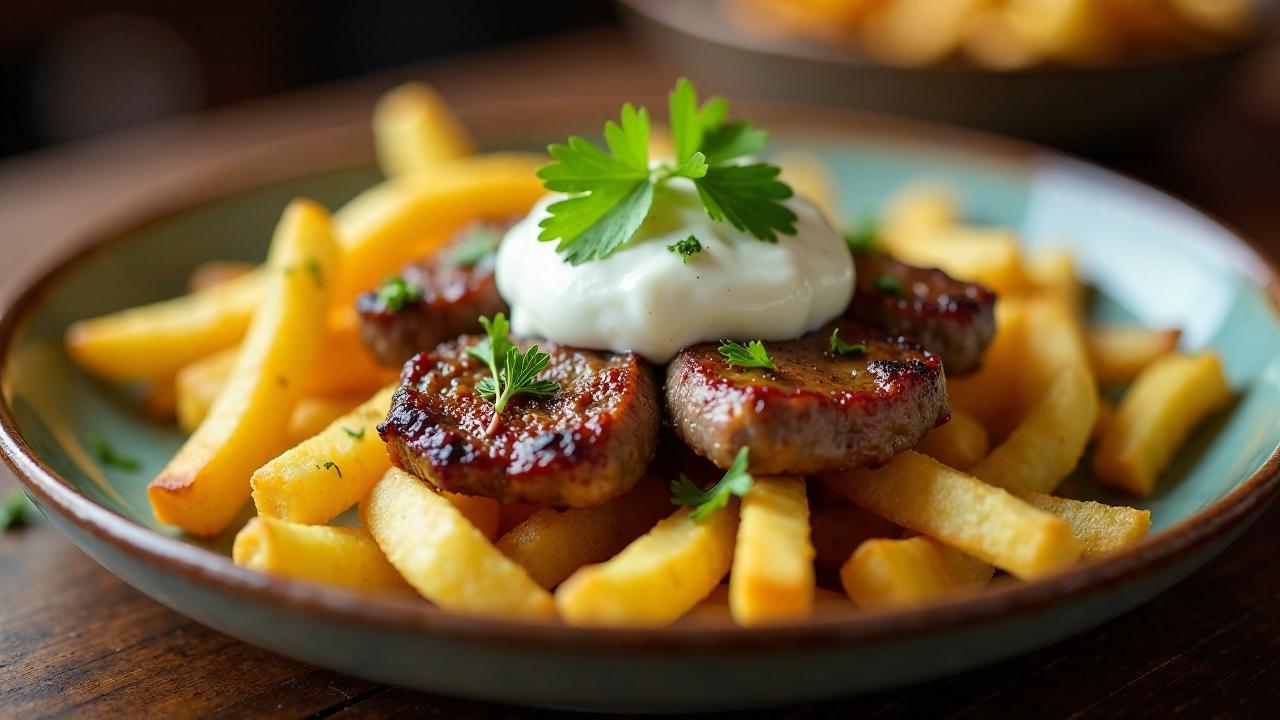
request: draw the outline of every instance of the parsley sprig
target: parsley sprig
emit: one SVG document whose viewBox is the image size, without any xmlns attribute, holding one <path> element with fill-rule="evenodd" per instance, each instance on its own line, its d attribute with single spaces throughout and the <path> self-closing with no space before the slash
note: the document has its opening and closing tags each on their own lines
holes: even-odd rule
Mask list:
<svg viewBox="0 0 1280 720">
<path fill-rule="evenodd" d="M 407 282 L 403 277 L 393 276 L 385 280 L 378 290 L 377 296 L 379 303 L 389 311 L 394 313 L 399 312 L 409 305 L 421 299 L 421 289 Z"/>
<path fill-rule="evenodd" d="M 88 442 L 91 450 L 94 455 L 103 465 L 129 471 L 137 471 L 141 466 L 140 460 L 123 454 L 113 448 L 102 436 L 95 433 L 89 435 Z"/>
<path fill-rule="evenodd" d="M 20 490 L 14 488 L 0 506 L 0 533 L 27 524 L 27 514 L 29 501 L 26 495 Z"/>
<path fill-rule="evenodd" d="M 446 261 L 452 266 L 462 268 L 474 267 L 496 252 L 501 239 L 496 231 L 491 227 L 482 225 L 471 228 L 460 242 L 448 251 Z"/>
<path fill-rule="evenodd" d="M 797 216 L 781 202 L 793 194 L 790 187 L 778 179 L 781 169 L 768 163 L 741 163 L 742 158 L 761 151 L 768 137 L 744 120 L 729 121 L 727 101 L 716 97 L 700 105 L 693 84 L 682 77 L 668 96 L 668 109 L 675 154 L 674 164 L 650 167 L 648 109 L 624 103 L 618 122 L 608 121 L 603 129 L 607 151 L 577 135 L 548 148 L 554 161 L 537 172 L 549 191 L 567 193 L 569 197 L 548 206 L 549 216 L 540 222 L 539 240 L 558 243 L 556 249 L 571 265 L 607 257 L 631 240 L 651 210 L 657 188 L 675 178 L 691 179 L 710 218 L 726 222 L 762 241 L 776 242 L 779 234 L 793 235 Z"/>
<path fill-rule="evenodd" d="M 838 337 L 839 328 L 834 328 L 829 340 L 830 350 L 834 353 L 839 355 L 862 354 L 867 352 L 867 346 L 862 343 L 853 344 L 845 342 Z"/>
<path fill-rule="evenodd" d="M 554 381 L 536 379 L 538 374 L 548 365 L 550 356 L 534 345 L 523 353 L 509 338 L 510 326 L 504 314 L 498 312 L 492 320 L 481 315 L 479 321 L 486 333 L 486 337 L 467 350 L 468 354 L 486 363 L 491 374 L 476 385 L 476 391 L 494 404 L 494 417 L 488 429 L 489 434 L 496 430 L 501 415 L 510 399 L 520 394 L 539 396 L 553 395 L 559 388 Z"/>
<path fill-rule="evenodd" d="M 682 263 L 687 264 L 691 256 L 701 252 L 704 248 L 699 240 L 694 235 L 690 235 L 686 238 L 675 242 L 667 246 L 667 250 L 680 255 Z"/>
<path fill-rule="evenodd" d="M 721 479 L 709 488 L 701 489 L 683 474 L 671 483 L 672 503 L 676 505 L 695 507 L 690 516 L 695 520 L 700 520 L 717 510 L 726 506 L 731 495 L 744 496 L 751 490 L 755 480 L 748 471 L 748 447 L 744 446 L 738 452 L 734 460 Z"/>
<path fill-rule="evenodd" d="M 769 356 L 763 342 L 756 340 L 743 344 L 722 338 L 718 351 L 724 357 L 727 364 L 740 366 L 746 368 L 758 368 L 772 370 L 776 370 L 776 366 Z"/>
</svg>

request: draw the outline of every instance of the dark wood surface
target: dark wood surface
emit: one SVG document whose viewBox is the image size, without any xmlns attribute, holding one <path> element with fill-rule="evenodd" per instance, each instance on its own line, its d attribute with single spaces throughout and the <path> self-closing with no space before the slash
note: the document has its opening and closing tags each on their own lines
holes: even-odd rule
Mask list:
<svg viewBox="0 0 1280 720">
<path fill-rule="evenodd" d="M 70 715 L 89 717 L 550 717 L 554 714 L 426 695 L 347 677 L 268 653 L 204 628 L 150 600 L 104 571 L 39 517 L 31 527 L 0 536 L 0 718 Z M 1280 699 L 1280 507 L 1273 508 L 1215 562 L 1154 601 L 1100 628 L 1036 653 L 934 683 L 886 693 L 809 706 L 758 712 L 759 717 L 1275 717 Z M 0 164 L 0 249 L 6 254 L 0 278 L 109 213 L 126 193 L 143 197 L 192 163 L 246 150 L 283 135 L 316 131 L 364 117 L 377 91 L 410 74 L 432 80 L 458 103 L 563 90 L 563 67 L 593 68 L 572 87 L 577 94 L 618 94 L 620 87 L 659 93 L 671 76 L 619 50 L 624 42 L 610 35 L 583 35 L 407 71 L 287 98 Z M 1101 159 L 1190 198 L 1244 231 L 1274 253 L 1280 246 L 1280 64 L 1260 63 L 1245 82 L 1144 150 L 1112 150 Z M 15 485 L 8 472 L 0 472 L 0 497 Z"/>
</svg>

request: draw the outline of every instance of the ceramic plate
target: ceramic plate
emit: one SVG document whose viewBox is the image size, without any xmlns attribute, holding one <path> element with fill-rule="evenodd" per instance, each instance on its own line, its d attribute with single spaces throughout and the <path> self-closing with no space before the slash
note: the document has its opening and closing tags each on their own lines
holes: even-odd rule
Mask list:
<svg viewBox="0 0 1280 720">
<path fill-rule="evenodd" d="M 230 535 L 204 544 L 156 524 L 143 489 L 183 440 L 176 430 L 143 417 L 131 390 L 98 383 L 72 366 L 62 348 L 62 333 L 72 321 L 180 293 L 189 270 L 208 258 L 261 259 L 277 215 L 289 199 L 302 194 L 336 207 L 375 180 L 364 127 L 288 144 L 243 165 L 177 180 L 168 210 L 131 209 L 139 219 L 86 238 L 61 261 L 11 287 L 0 329 L 3 393 L 0 420 L 4 455 L 50 520 L 105 567 L 155 599 L 207 625 L 256 645 L 338 671 L 423 690 L 504 702 L 585 709 L 659 711 L 721 709 L 795 702 L 881 689 L 968 669 L 1054 642 L 1107 620 L 1158 594 L 1210 559 L 1260 514 L 1280 486 L 1280 328 L 1277 277 L 1262 258 L 1231 232 L 1175 199 L 1101 169 L 1033 148 L 972 135 L 833 112 L 757 107 L 754 115 L 774 132 L 776 150 L 806 148 L 822 155 L 838 178 L 846 210 L 866 214 L 906 180 L 926 175 L 953 184 L 974 219 L 1017 228 L 1031 246 L 1064 245 L 1074 250 L 1084 273 L 1100 292 L 1092 311 L 1098 319 L 1182 327 L 1187 348 L 1214 347 L 1224 359 L 1239 401 L 1199 430 L 1146 506 L 1154 512 L 1151 538 L 1124 553 L 1030 584 L 998 583 L 981 595 L 911 611 L 876 614 L 833 611 L 801 625 L 748 630 L 697 619 L 659 630 L 631 631 L 514 624 L 447 615 L 423 602 L 375 599 L 241 570 L 227 557 Z M 467 117 L 489 147 L 526 147 L 595 125 L 613 108 L 587 103 L 559 113 L 495 105 Z M 143 461 L 138 472 L 98 467 L 86 447 L 95 432 Z M 1080 476 L 1076 481 L 1083 496 L 1124 503 Z M 509 117 L 525 118 L 513 136 Z"/>
</svg>

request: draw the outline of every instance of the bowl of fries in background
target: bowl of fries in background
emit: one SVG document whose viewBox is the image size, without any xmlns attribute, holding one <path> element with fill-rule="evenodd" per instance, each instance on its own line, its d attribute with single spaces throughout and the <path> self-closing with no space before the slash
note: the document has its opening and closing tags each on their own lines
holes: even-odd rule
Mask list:
<svg viewBox="0 0 1280 720">
<path fill-rule="evenodd" d="M 212 178 L 195 175 L 174 188 L 173 207 L 97 233 L 52 267 L 32 275 L 0 321 L 4 357 L 0 436 L 6 459 L 51 521 L 114 574 L 181 613 L 248 642 L 342 672 L 420 689 L 511 703 L 598 710 L 712 710 L 778 704 L 880 689 L 959 671 L 1039 647 L 1112 618 L 1168 588 L 1226 546 L 1280 492 L 1280 276 L 1240 238 L 1173 198 L 1095 167 L 1027 146 L 845 112 L 759 105 L 753 114 L 770 122 L 784 178 L 848 229 L 849 241 L 989 285 L 999 293 L 997 337 L 980 372 L 949 383 L 953 418 L 883 467 L 808 478 L 767 479 L 704 523 L 670 504 L 668 477 L 648 478 L 622 499 L 594 508 L 558 512 L 439 492 L 391 465 L 377 432 L 397 376 L 371 360 L 354 332 L 350 300 L 475 218 L 523 213 L 544 191 L 534 172 L 546 159 L 533 149 L 612 110 L 592 102 L 538 108 L 497 105 L 454 113 L 429 87 L 412 84 L 389 93 L 372 113 L 377 169 L 363 125 L 321 142 L 306 138 Z"/>
<path fill-rule="evenodd" d="M 719 0 L 707 2 L 624 2 L 635 24 L 653 43 L 729 92 L 891 113 L 964 125 L 1075 147 L 1142 139 L 1144 133 L 1169 124 L 1221 89 L 1232 68 L 1273 33 L 1275 4 L 1265 0 Z"/>
</svg>

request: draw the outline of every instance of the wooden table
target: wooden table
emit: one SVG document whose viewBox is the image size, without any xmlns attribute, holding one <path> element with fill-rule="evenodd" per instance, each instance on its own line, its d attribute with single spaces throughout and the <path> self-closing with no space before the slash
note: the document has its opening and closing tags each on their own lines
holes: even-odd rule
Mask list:
<svg viewBox="0 0 1280 720">
<path fill-rule="evenodd" d="M 354 717 L 415 714 L 464 717 L 552 715 L 415 693 L 340 675 L 270 654 L 200 626 L 143 596 L 100 568 L 39 518 L 31 528 L 0 536 L 0 717 L 78 716 Z M 1214 563 L 1153 602 L 1084 635 L 1036 653 L 928 685 L 825 704 L 758 713 L 763 717 L 1021 716 L 1272 717 L 1280 696 L 1280 507 L 1275 507 Z M 613 34 L 585 34 L 404 71 L 264 102 L 0 164 L 0 278 L 100 219 L 127 196 L 144 197 L 193 165 L 256 148 L 277 138 L 339 126 L 365 117 L 378 91 L 411 75 L 432 81 L 458 104 L 547 93 L 615 96 L 622 92 L 661 93 L 675 73 L 656 69 Z M 1280 250 L 1280 163 L 1280 70 L 1260 69 L 1252 91 L 1236 92 L 1148 152 L 1103 158 L 1208 207 L 1273 251 Z M 15 480 L 0 472 L 0 495 L 7 494 Z M 591 72 L 568 81 L 565 68 L 591 68 Z"/>
</svg>

